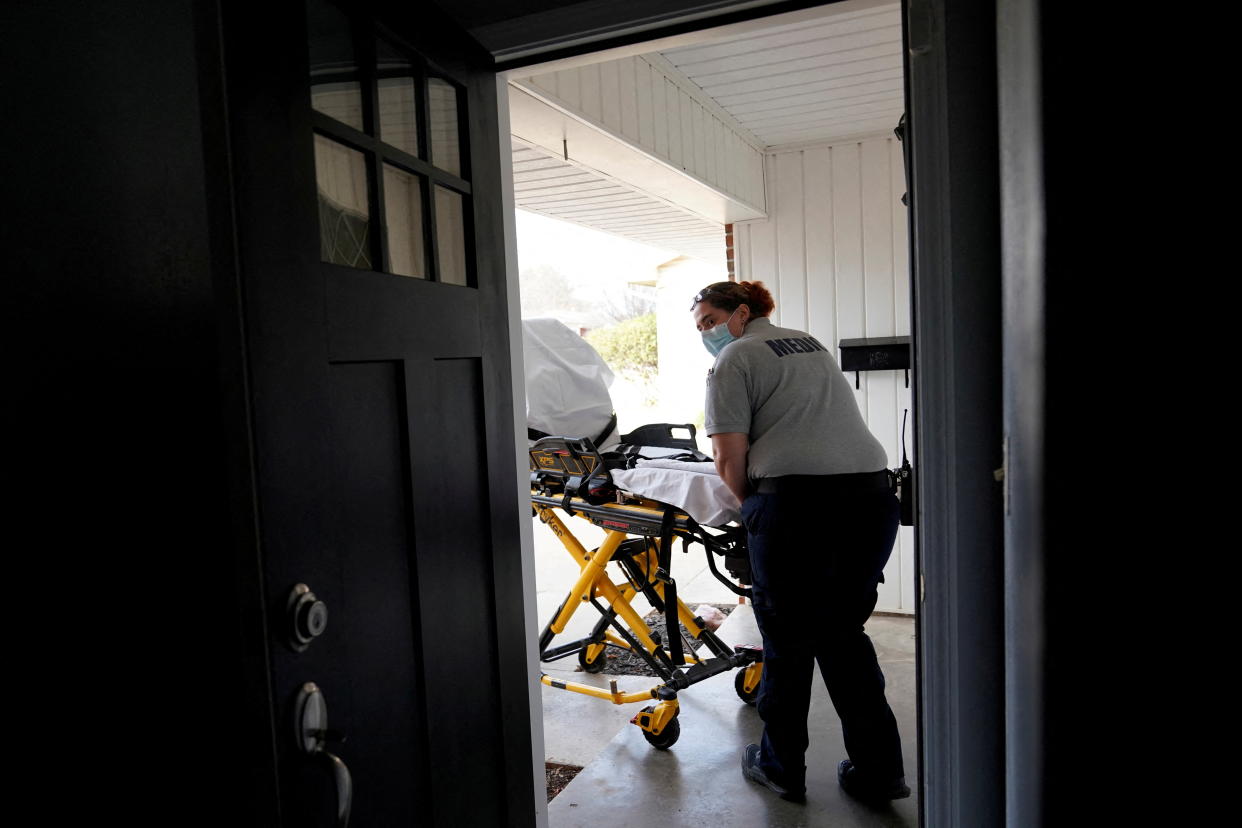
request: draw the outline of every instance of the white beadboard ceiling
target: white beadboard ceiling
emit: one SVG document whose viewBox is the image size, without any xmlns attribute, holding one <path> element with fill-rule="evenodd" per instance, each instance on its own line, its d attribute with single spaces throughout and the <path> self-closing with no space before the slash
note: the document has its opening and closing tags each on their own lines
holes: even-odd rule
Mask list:
<svg viewBox="0 0 1242 828">
<path fill-rule="evenodd" d="M 820 19 L 763 28 L 730 38 L 661 52 L 661 56 L 713 99 L 766 148 L 840 140 L 892 130 L 903 111 L 902 54 L 900 4 L 895 3 L 835 13 L 829 5 Z"/>
<path fill-rule="evenodd" d="M 721 224 L 699 217 L 662 200 L 625 185 L 518 140 L 512 142 L 515 199 L 517 207 L 614 234 L 636 241 L 722 265 L 724 261 L 724 232 Z"/>
<path fill-rule="evenodd" d="M 641 56 L 674 87 L 688 90 L 732 129 L 748 146 L 772 152 L 892 133 L 904 109 L 900 3 L 881 0 L 851 0 L 749 23 L 741 31 L 736 27 L 694 36 L 692 42 Z M 723 226 L 697 211 L 680 208 L 673 201 L 582 164 L 574 165 L 539 144 L 515 135 L 512 148 L 517 206 L 723 265 Z M 582 85 L 567 101 L 568 112 L 595 102 Z M 602 84 L 596 84 L 601 101 L 602 110 L 609 106 Z M 629 142 L 648 154 L 655 151 L 630 136 Z M 620 130 L 604 122 L 601 127 L 624 139 Z M 590 120 L 590 111 L 575 114 Z"/>
</svg>

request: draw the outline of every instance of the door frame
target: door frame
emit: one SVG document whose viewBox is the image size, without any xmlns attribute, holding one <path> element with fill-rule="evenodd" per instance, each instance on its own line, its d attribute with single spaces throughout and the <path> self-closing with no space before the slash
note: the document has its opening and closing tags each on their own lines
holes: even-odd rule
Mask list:
<svg viewBox="0 0 1242 828">
<path fill-rule="evenodd" d="M 1000 825 L 1005 813 L 1004 663 L 1006 648 L 1002 492 L 994 472 L 1003 466 L 1000 238 L 994 9 L 980 0 L 903 0 L 908 124 L 911 157 L 911 282 L 916 367 L 914 385 L 918 485 L 916 543 L 920 590 L 917 650 L 921 742 L 920 813 L 925 825 Z"/>
<path fill-rule="evenodd" d="M 525 448 L 528 444 L 525 408 L 517 398 L 517 390 L 525 388 L 524 354 L 518 273 L 517 238 L 507 78 L 503 71 L 495 75 L 501 180 L 506 290 L 511 380 L 514 391 L 513 418 L 514 442 L 514 474 L 518 484 L 514 489 L 515 499 L 522 515 L 530 508 L 529 493 L 526 486 L 530 473 L 529 458 Z M 538 640 L 541 629 L 538 614 L 536 567 L 531 520 L 519 520 L 525 655 L 529 685 L 536 690 L 529 694 L 530 743 L 531 747 L 537 823 L 542 828 L 548 824 L 548 809 L 546 789 L 544 729 Z"/>
<path fill-rule="evenodd" d="M 1041 107 L 1042 87 L 1040 14 L 1038 0 L 1006 0 L 998 4 L 998 97 L 1001 146 L 1000 169 L 1004 291 L 1005 542 L 1006 609 L 1005 698 L 1007 824 L 1013 826 L 1043 826 L 1046 816 L 1044 654 L 1046 646 L 1046 568 L 1044 555 L 1045 407 L 1046 348 L 1044 127 Z"/>
<path fill-rule="evenodd" d="M 985 0 L 902 0 L 905 38 L 915 30 L 915 41 L 907 44 L 907 96 L 913 171 L 908 186 L 913 204 L 933 204 L 935 209 L 911 210 L 912 338 L 917 370 L 913 373 L 919 508 L 914 552 L 921 590 L 916 610 L 920 820 L 924 825 L 991 824 L 1004 820 L 1008 789 L 1037 771 L 1029 762 L 1006 770 L 1006 760 L 1025 755 L 1036 728 L 1006 733 L 1016 713 L 1006 710 L 1006 661 L 1030 650 L 1006 620 L 1017 586 L 1006 578 L 1002 490 L 994 474 L 1003 467 L 1002 341 L 1010 342 L 1012 319 L 1002 314 L 996 8 Z M 758 7 L 741 2 L 718 8 L 716 16 L 627 31 L 618 22 L 609 38 L 583 42 L 588 30 L 563 32 L 516 57 L 498 61 L 498 102 L 505 109 L 505 72 L 729 23 L 757 19 L 819 3 L 780 3 Z M 510 306 L 515 388 L 521 387 L 520 309 Z M 541 744 L 542 705 L 532 699 L 532 742 Z M 1028 621 L 1039 623 L 1043 610 L 1036 597 L 1024 605 Z M 533 542 L 524 526 L 523 559 L 533 572 Z M 528 635 L 533 641 L 539 630 L 527 606 Z M 511 190 L 506 195 L 506 220 L 510 222 L 514 207 Z M 516 281 L 516 258 L 510 260 L 510 279 Z"/>
</svg>

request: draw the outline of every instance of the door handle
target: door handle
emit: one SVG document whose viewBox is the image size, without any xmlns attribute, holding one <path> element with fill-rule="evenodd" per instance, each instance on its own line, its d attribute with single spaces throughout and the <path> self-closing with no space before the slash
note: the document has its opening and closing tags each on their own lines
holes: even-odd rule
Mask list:
<svg viewBox="0 0 1242 828">
<path fill-rule="evenodd" d="M 306 682 L 299 691 L 295 706 L 295 733 L 296 743 L 300 751 L 309 756 L 327 762 L 332 769 L 337 795 L 337 823 L 340 828 L 347 828 L 352 805 L 352 777 L 348 768 L 340 758 L 327 750 L 326 745 L 329 741 L 344 742 L 344 735 L 328 729 L 326 702 L 322 693 L 314 682 Z"/>
</svg>

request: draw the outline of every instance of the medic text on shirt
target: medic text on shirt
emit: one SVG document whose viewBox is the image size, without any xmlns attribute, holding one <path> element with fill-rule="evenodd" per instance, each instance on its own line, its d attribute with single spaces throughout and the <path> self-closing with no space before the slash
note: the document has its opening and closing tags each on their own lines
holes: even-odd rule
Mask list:
<svg viewBox="0 0 1242 828">
<path fill-rule="evenodd" d="M 813 337 L 803 338 L 781 338 L 765 340 L 765 344 L 772 349 L 779 358 L 790 354 L 811 353 L 817 351 L 826 351 L 827 349 Z"/>
</svg>

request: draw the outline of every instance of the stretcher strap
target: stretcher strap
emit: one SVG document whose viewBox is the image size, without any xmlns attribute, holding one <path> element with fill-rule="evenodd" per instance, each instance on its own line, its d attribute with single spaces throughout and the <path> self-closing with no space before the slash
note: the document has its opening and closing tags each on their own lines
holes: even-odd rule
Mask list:
<svg viewBox="0 0 1242 828">
<path fill-rule="evenodd" d="M 657 576 L 665 585 L 663 593 L 665 608 L 666 632 L 669 655 L 674 666 L 685 665 L 678 614 L 678 600 L 675 581 L 671 576 L 671 561 L 673 545 L 673 532 L 675 524 L 676 510 L 670 506 L 665 511 L 662 517 Z"/>
</svg>

